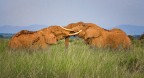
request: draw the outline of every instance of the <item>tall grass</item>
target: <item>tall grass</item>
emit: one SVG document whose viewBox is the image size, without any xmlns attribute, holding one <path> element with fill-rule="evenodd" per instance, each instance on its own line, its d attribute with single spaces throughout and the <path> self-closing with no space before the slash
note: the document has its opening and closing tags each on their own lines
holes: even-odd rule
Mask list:
<svg viewBox="0 0 144 78">
<path fill-rule="evenodd" d="M 121 50 L 101 49 L 92 49 L 90 48 L 81 41 L 77 40 L 71 42 L 68 50 L 65 50 L 64 47 L 63 41 L 62 41 L 57 45 L 52 45 L 50 49 L 46 50 L 37 50 L 32 52 L 28 52 L 25 50 L 12 51 L 7 49 L 7 41 L 3 40 L 0 44 L 0 78 L 143 78 L 144 76 L 144 49 L 143 47 L 139 47 L 133 46 L 133 48 L 129 50 Z"/>
</svg>

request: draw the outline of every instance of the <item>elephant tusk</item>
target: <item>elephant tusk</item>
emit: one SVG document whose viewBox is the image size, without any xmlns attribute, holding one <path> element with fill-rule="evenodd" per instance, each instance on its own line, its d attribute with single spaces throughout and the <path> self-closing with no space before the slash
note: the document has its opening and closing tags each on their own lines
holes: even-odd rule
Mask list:
<svg viewBox="0 0 144 78">
<path fill-rule="evenodd" d="M 69 34 L 69 36 L 71 36 L 79 34 L 82 30 L 81 30 L 77 32 L 72 34 Z"/>
<path fill-rule="evenodd" d="M 74 31 L 72 29 L 68 29 L 61 26 L 59 26 L 63 29 L 69 31 Z"/>
</svg>

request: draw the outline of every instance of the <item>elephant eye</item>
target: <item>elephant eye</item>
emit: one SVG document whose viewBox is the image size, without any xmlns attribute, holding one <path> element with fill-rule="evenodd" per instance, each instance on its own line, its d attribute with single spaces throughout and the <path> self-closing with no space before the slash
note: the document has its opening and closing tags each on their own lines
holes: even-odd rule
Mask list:
<svg viewBox="0 0 144 78">
<path fill-rule="evenodd" d="M 86 26 L 84 24 L 81 26 Z"/>
</svg>

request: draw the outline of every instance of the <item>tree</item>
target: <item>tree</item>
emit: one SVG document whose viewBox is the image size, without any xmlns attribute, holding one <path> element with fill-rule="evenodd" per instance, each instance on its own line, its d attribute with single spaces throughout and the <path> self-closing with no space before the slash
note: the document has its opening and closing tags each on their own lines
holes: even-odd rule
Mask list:
<svg viewBox="0 0 144 78">
<path fill-rule="evenodd" d="M 130 35 L 127 36 L 132 40 L 134 40 L 134 36 Z"/>
<path fill-rule="evenodd" d="M 139 38 L 139 40 L 144 40 L 144 32 Z"/>
<path fill-rule="evenodd" d="M 3 35 L 0 35 L 0 38 L 3 38 Z"/>
</svg>

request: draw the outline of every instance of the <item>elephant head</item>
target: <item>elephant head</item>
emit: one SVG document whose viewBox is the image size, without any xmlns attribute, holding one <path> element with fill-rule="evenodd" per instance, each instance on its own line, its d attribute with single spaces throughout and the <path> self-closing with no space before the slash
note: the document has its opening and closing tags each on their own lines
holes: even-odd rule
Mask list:
<svg viewBox="0 0 144 78">
<path fill-rule="evenodd" d="M 75 35 L 81 32 L 81 29 L 79 32 L 75 32 L 71 29 L 69 29 L 59 26 L 50 26 L 47 28 L 45 28 L 40 31 L 44 33 L 43 34 L 45 38 L 47 43 L 52 42 L 52 40 L 55 41 L 57 41 L 65 38 L 69 36 Z"/>
<path fill-rule="evenodd" d="M 101 31 L 104 30 L 95 24 L 91 23 L 78 22 L 76 23 L 72 23 L 66 26 L 66 28 L 72 29 L 73 31 L 77 32 L 81 30 L 83 30 L 78 34 L 76 35 L 79 37 L 85 39 L 96 37 L 100 36 L 101 35 Z"/>
<path fill-rule="evenodd" d="M 49 26 L 49 27 L 39 30 L 39 31 L 42 35 L 46 44 L 50 45 L 58 43 L 57 42 L 57 41 L 68 37 L 71 36 L 75 35 L 81 32 L 81 29 L 79 32 L 75 32 L 71 29 L 69 29 L 59 26 Z M 67 47 L 68 46 L 65 42 L 65 46 Z"/>
<path fill-rule="evenodd" d="M 102 28 L 101 28 L 95 24 L 91 23 L 77 22 L 78 23 L 73 23 L 69 24 L 66 26 L 64 27 L 67 28 L 71 29 L 76 32 L 77 32 L 81 30 L 83 30 L 81 32 L 76 35 L 77 36 L 83 39 L 84 39 L 87 44 L 91 43 L 91 39 L 97 37 L 98 37 L 102 34 L 101 33 Z M 65 44 L 66 42 L 68 45 L 69 39 L 70 38 L 66 38 L 65 40 Z"/>
</svg>

